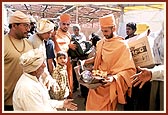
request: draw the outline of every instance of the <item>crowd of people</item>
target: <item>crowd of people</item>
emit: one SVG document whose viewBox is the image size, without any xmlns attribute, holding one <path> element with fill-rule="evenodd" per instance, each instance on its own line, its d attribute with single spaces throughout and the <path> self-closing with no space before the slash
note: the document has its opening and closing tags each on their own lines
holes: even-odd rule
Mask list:
<svg viewBox="0 0 168 115">
<path fill-rule="evenodd" d="M 82 32 L 79 24 L 74 24 L 72 28 L 74 33 L 70 33 L 69 30 L 71 23 L 71 16 L 66 13 L 60 14 L 60 21 L 55 23 L 51 20 L 42 18 L 38 20 L 36 20 L 20 11 L 15 11 L 9 18 L 9 32 L 4 34 L 4 107 L 4 111 L 67 111 L 69 110 L 74 111 L 78 110 L 78 105 L 73 102 L 73 94 L 79 89 L 82 97 L 85 99 L 84 103 L 86 111 L 142 111 L 146 110 L 151 111 L 160 111 L 164 110 L 164 66 L 164 26 L 156 38 L 153 38 L 154 45 L 153 50 L 155 65 L 153 68 L 143 68 L 135 65 L 128 43 L 126 41 L 133 37 L 137 36 L 143 32 L 146 32 L 145 36 L 150 36 L 150 30 L 149 26 L 139 33 L 139 28 L 135 22 L 129 22 L 126 26 L 126 37 L 118 36 L 116 30 L 117 27 L 113 13 L 99 18 L 100 28 L 104 37 L 102 38 L 94 33 L 92 33 L 89 40 Z M 79 74 L 78 75 L 74 68 L 79 66 L 90 71 L 95 70 L 106 72 L 103 83 L 94 84 L 90 87 L 85 86 L 80 83 L 78 78 Z"/>
</svg>

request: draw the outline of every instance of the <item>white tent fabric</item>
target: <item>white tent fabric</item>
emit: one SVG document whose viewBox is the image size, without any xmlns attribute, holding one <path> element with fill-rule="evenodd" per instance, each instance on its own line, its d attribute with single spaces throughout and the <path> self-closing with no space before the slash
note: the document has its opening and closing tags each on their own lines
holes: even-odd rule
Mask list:
<svg viewBox="0 0 168 115">
<path fill-rule="evenodd" d="M 135 11 L 129 11 L 123 14 L 120 18 L 120 22 L 118 28 L 118 34 L 123 37 L 126 37 L 126 25 L 128 22 L 143 23 L 148 23 L 150 27 L 151 32 L 155 32 L 160 30 L 162 26 L 162 23 L 166 21 L 164 20 L 166 15 L 165 14 L 164 10 L 141 10 L 137 11 L 137 10 Z"/>
</svg>

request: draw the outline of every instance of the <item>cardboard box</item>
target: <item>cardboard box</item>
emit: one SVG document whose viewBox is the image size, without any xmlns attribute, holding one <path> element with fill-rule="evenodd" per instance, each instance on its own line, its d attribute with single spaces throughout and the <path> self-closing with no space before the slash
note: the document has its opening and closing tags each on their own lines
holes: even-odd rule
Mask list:
<svg viewBox="0 0 168 115">
<path fill-rule="evenodd" d="M 130 48 L 130 50 L 132 54 L 133 59 L 136 67 L 138 66 L 143 67 L 150 68 L 154 67 L 155 63 L 153 53 L 151 46 L 149 42 L 149 38 L 146 36 L 145 36 L 141 38 L 138 37 L 140 36 L 136 36 L 136 37 L 131 38 L 127 41 Z"/>
</svg>

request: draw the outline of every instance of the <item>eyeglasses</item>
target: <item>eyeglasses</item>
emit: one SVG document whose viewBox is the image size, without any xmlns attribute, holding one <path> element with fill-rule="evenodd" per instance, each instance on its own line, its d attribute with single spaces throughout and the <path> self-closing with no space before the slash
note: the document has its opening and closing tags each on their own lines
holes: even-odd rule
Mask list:
<svg viewBox="0 0 168 115">
<path fill-rule="evenodd" d="M 61 24 L 69 26 L 71 24 L 67 23 L 63 23 Z"/>
<path fill-rule="evenodd" d="M 20 25 L 24 27 L 25 28 L 30 28 L 30 24 L 24 23 L 17 23 L 15 24 Z"/>
</svg>

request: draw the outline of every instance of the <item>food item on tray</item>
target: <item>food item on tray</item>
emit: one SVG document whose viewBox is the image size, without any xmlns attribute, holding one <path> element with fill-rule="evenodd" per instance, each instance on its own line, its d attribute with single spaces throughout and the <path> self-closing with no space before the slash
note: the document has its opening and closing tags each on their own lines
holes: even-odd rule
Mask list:
<svg viewBox="0 0 168 115">
<path fill-rule="evenodd" d="M 103 78 L 107 77 L 107 71 L 96 70 L 92 70 L 92 75 L 94 76 L 98 76 Z"/>
<path fill-rule="evenodd" d="M 87 70 L 86 70 L 81 73 L 81 77 L 82 81 L 85 81 L 83 82 L 91 84 L 98 83 L 103 83 L 103 79 L 104 81 L 106 76 L 107 76 L 107 72 L 100 71 L 98 70 L 94 70 L 91 72 Z"/>
</svg>

